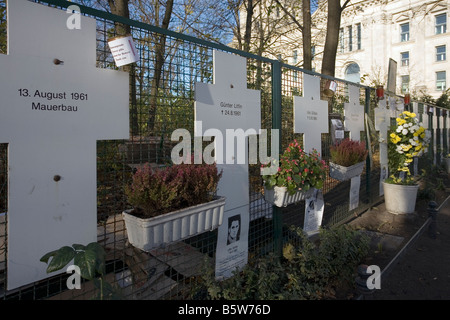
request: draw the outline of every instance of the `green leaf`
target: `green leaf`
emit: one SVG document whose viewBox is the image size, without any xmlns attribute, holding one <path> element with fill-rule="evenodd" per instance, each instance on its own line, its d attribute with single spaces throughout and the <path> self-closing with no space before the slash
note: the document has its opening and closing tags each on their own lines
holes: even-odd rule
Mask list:
<svg viewBox="0 0 450 320">
<path fill-rule="evenodd" d="M 321 189 L 323 186 L 323 180 L 318 180 L 316 183 L 315 188 L 317 189 Z"/>
<path fill-rule="evenodd" d="M 96 274 L 95 270 L 96 266 L 96 255 L 94 251 L 90 250 L 87 250 L 83 252 L 77 252 L 74 259 L 74 264 L 78 266 L 80 268 L 81 276 L 86 279 L 88 280 L 92 280 L 95 276 Z"/>
<path fill-rule="evenodd" d="M 106 253 L 104 249 L 100 244 L 96 242 L 92 242 L 92 243 L 87 244 L 86 251 L 92 251 L 96 258 L 95 266 L 95 270 L 102 275 L 105 274 L 105 265 Z"/>
<path fill-rule="evenodd" d="M 40 258 L 40 261 L 45 263 L 48 264 L 48 260 L 57 253 L 58 250 L 53 250 L 55 251 L 52 251 L 46 254 Z"/>
<path fill-rule="evenodd" d="M 45 255 L 41 258 L 41 261 L 48 263 L 47 272 L 48 273 L 50 273 L 61 269 L 67 265 L 74 257 L 75 256 L 75 252 L 73 248 L 66 246 L 64 246 L 59 249 L 55 251 L 53 251 Z M 53 257 L 49 264 L 48 262 L 48 258 Z"/>
<path fill-rule="evenodd" d="M 276 184 L 276 182 L 277 182 L 275 177 L 273 176 L 270 177 L 268 183 L 269 181 L 269 188 L 273 188 Z"/>
<path fill-rule="evenodd" d="M 78 251 L 82 251 L 83 249 L 83 252 L 86 248 L 86 246 L 79 244 L 74 244 L 72 245 L 74 249 Z"/>
</svg>

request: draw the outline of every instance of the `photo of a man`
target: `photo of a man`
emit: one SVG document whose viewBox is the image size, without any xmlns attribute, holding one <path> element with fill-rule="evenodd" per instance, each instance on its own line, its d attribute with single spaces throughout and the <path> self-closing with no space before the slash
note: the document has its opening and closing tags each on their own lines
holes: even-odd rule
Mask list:
<svg viewBox="0 0 450 320">
<path fill-rule="evenodd" d="M 239 214 L 228 218 L 228 230 L 227 245 L 239 241 L 240 235 L 240 231 L 241 219 L 240 214 Z"/>
</svg>

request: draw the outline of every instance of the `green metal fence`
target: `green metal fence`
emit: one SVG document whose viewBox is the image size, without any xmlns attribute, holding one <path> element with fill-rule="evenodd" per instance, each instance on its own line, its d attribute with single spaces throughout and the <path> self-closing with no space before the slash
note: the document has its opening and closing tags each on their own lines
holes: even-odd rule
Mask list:
<svg viewBox="0 0 450 320">
<path fill-rule="evenodd" d="M 131 247 L 127 242 L 126 232 L 121 213 L 128 205 L 122 188 L 129 182 L 135 168 L 144 163 L 163 165 L 170 161 L 171 150 L 174 144 L 170 139 L 171 133 L 178 128 L 186 128 L 193 134 L 194 118 L 194 87 L 196 82 L 212 83 L 212 60 L 213 50 L 220 50 L 240 55 L 247 59 L 248 88 L 261 90 L 261 129 L 280 129 L 282 150 L 294 139 L 302 142 L 302 134 L 293 134 L 293 95 L 301 94 L 304 70 L 273 60 L 120 17 L 86 7 L 80 6 L 82 13 L 97 19 L 97 67 L 115 69 L 115 64 L 107 45 L 108 39 L 117 35 L 115 26 L 119 23 L 130 27 L 140 58 L 130 71 L 130 140 L 99 141 L 97 145 L 98 227 L 98 242 L 105 246 L 107 253 L 107 280 L 121 286 L 122 299 L 193 299 L 197 297 L 195 289 L 200 280 L 206 261 L 214 261 L 217 242 L 217 229 L 178 243 L 175 247 L 164 248 L 150 254 Z M 305 203 L 301 202 L 282 209 L 272 206 L 264 201 L 262 183 L 258 165 L 250 165 L 249 175 L 250 187 L 250 199 L 249 256 L 253 257 L 280 250 L 287 235 L 286 231 L 290 225 L 303 226 Z M 378 188 L 379 176 L 378 145 L 375 132 L 367 131 L 361 133 L 371 152 L 361 177 L 359 206 L 355 210 L 348 211 L 350 182 L 340 182 L 327 176 L 323 189 L 325 204 L 323 226 L 328 227 L 343 223 L 381 201 Z M 67 275 L 58 276 L 11 291 L 6 291 L 7 218 L 7 145 L 1 144 L 0 149 L 0 213 L 6 213 L 0 216 L 0 299 L 88 299 L 94 294 L 94 287 L 86 282 L 82 290 L 68 290 L 66 284 Z M 448 115 L 436 108 L 428 120 L 435 142 L 429 153 L 437 165 L 441 164 L 442 156 L 448 153 Z M 330 116 L 344 119 L 343 105 L 346 100 L 347 81 L 334 79 L 338 85 L 336 92 L 332 97 L 321 97 L 328 101 Z M 373 88 L 360 86 L 360 100 L 370 121 L 374 120 L 374 112 L 377 102 Z M 329 133 L 322 135 L 322 158 L 328 162 L 331 138 Z M 40 2 L 64 9 L 74 3 L 58 0 L 46 0 Z M 164 59 L 160 69 L 155 52 L 159 51 L 158 43 L 163 37 L 165 41 L 163 52 Z M 319 74 L 307 72 L 321 78 L 323 84 L 331 78 Z M 5 8 L 5 0 L 0 0 L 0 8 Z M 419 104 L 419 109 L 429 106 Z M 0 50 L 7 45 L 0 43 Z M 0 29 L 0 37 L 5 30 Z"/>
</svg>

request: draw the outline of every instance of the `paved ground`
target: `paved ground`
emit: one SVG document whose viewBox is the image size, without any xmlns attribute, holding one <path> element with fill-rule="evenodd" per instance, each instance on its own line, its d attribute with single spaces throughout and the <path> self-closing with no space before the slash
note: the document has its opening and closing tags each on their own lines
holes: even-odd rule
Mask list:
<svg viewBox="0 0 450 320">
<path fill-rule="evenodd" d="M 376 300 L 445 300 L 450 299 L 450 200 L 447 200 L 441 207 L 436 220 L 436 238 L 429 237 L 428 228 L 412 243 L 407 248 L 398 260 L 398 262 L 387 270 L 387 275 L 383 274 L 381 281 L 381 289 L 376 291 L 372 298 Z"/>
<path fill-rule="evenodd" d="M 437 176 L 422 180 L 415 213 L 407 215 L 397 215 L 387 212 L 383 202 L 375 206 L 352 220 L 349 224 L 369 234 L 372 239 L 370 251 L 364 263 L 368 265 L 378 265 L 382 271 L 381 284 L 381 289 L 377 289 L 373 294 L 364 298 L 370 300 L 450 300 L 450 174 L 441 170 Z M 436 238 L 431 237 L 427 225 L 424 229 L 424 224 L 429 222 L 429 205 L 432 200 L 436 201 L 439 211 L 436 215 Z M 355 299 L 363 297 L 356 291 L 349 292 L 341 291 L 338 299 Z"/>
</svg>

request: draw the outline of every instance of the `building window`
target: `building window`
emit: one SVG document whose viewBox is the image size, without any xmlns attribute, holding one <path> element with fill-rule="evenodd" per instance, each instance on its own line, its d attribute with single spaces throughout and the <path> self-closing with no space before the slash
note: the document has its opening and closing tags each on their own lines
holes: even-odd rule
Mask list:
<svg viewBox="0 0 450 320">
<path fill-rule="evenodd" d="M 438 71 L 440 72 L 436 72 L 436 90 L 441 91 L 447 90 L 446 89 L 446 71 Z"/>
<path fill-rule="evenodd" d="M 293 65 L 296 65 L 298 61 L 298 52 L 299 51 L 295 50 L 293 52 Z"/>
<path fill-rule="evenodd" d="M 344 51 L 344 45 L 345 47 L 344 38 L 344 29 L 342 28 L 340 28 L 339 33 L 339 52 L 343 53 Z"/>
<path fill-rule="evenodd" d="M 446 28 L 447 18 L 446 14 L 442 14 L 435 16 L 435 34 L 441 34 L 446 33 Z"/>
<path fill-rule="evenodd" d="M 409 82 L 410 78 L 409 75 L 403 75 L 405 76 L 401 76 L 401 92 L 404 94 L 409 92 Z"/>
<path fill-rule="evenodd" d="M 360 69 L 359 65 L 355 63 L 352 63 L 346 68 L 345 73 L 345 80 L 357 83 L 361 82 L 360 81 Z"/>
<path fill-rule="evenodd" d="M 437 46 L 436 49 L 436 61 L 445 61 L 446 59 L 446 46 L 444 45 L 440 46 Z"/>
<path fill-rule="evenodd" d="M 348 50 L 351 51 L 352 51 L 353 47 L 352 49 L 352 26 L 348 26 Z"/>
<path fill-rule="evenodd" d="M 315 54 L 315 46 L 312 46 L 311 49 L 311 60 L 314 60 Z"/>
<path fill-rule="evenodd" d="M 400 25 L 401 37 L 401 42 L 409 41 L 410 37 L 409 23 L 405 23 Z"/>
<path fill-rule="evenodd" d="M 361 25 L 359 22 L 356 26 L 357 30 L 357 50 L 361 50 Z"/>
<path fill-rule="evenodd" d="M 401 66 L 408 66 L 409 64 L 409 52 L 402 52 L 401 55 Z"/>
</svg>

